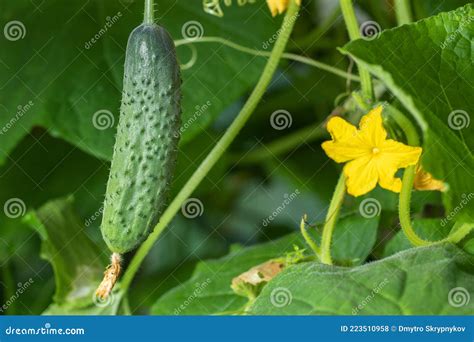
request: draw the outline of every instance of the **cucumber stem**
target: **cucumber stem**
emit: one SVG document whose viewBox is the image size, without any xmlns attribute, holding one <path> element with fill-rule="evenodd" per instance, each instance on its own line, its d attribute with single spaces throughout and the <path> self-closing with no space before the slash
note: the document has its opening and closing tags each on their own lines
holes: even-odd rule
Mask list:
<svg viewBox="0 0 474 342">
<path fill-rule="evenodd" d="M 121 285 L 122 291 L 126 292 L 130 286 L 132 281 L 145 258 L 163 231 L 169 224 L 180 209 L 182 204 L 193 192 L 205 177 L 211 169 L 218 161 L 236 137 L 256 108 L 270 83 L 273 77 L 281 59 L 293 28 L 295 20 L 297 16 L 299 8 L 295 1 L 291 1 L 283 22 L 280 35 L 278 37 L 271 54 L 257 84 L 251 94 L 244 106 L 227 130 L 209 154 L 193 174 L 164 212 L 154 230 L 137 251 L 125 273 Z"/>
<path fill-rule="evenodd" d="M 148 24 L 150 25 L 154 23 L 154 0 L 145 0 L 144 20 L 144 24 Z"/>
</svg>

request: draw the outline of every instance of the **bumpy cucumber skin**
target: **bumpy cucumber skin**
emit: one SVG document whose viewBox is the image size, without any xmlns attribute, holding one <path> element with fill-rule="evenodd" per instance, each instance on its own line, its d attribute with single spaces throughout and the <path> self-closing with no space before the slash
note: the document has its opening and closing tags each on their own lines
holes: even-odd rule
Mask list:
<svg viewBox="0 0 474 342">
<path fill-rule="evenodd" d="M 181 86 L 180 67 L 177 59 L 173 40 L 165 29 L 155 24 L 142 24 L 133 31 L 129 37 L 126 54 L 121 109 L 110 173 L 106 192 L 101 230 L 104 239 L 111 251 L 119 253 L 125 253 L 137 247 L 149 234 L 157 222 L 166 204 L 167 196 L 172 178 L 177 157 L 181 109 Z"/>
</svg>

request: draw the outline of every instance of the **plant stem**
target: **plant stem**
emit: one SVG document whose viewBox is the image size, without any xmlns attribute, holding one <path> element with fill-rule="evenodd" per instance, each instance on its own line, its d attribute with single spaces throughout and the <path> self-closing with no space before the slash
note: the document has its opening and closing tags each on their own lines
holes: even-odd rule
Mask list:
<svg viewBox="0 0 474 342">
<path fill-rule="evenodd" d="M 446 242 L 457 243 L 463 239 L 472 229 L 474 225 L 462 224 L 459 227 L 455 225 L 449 235 L 444 239 L 436 241 L 431 241 L 421 238 L 415 231 L 412 225 L 410 210 L 411 196 L 416 170 L 416 166 L 410 166 L 405 169 L 402 180 L 402 187 L 399 198 L 399 219 L 402 230 L 412 245 L 417 246 L 426 246 L 438 243 Z M 388 109 L 390 115 L 403 130 L 409 145 L 416 146 L 420 146 L 420 139 L 417 130 L 413 124 L 403 113 L 393 106 L 389 106 Z"/>
<path fill-rule="evenodd" d="M 412 17 L 410 4 L 410 0 L 394 0 L 394 4 L 398 25 L 400 25 L 407 24 L 412 22 Z"/>
<path fill-rule="evenodd" d="M 176 40 L 175 43 L 176 47 L 197 43 L 217 43 L 225 45 L 238 51 L 256 56 L 267 57 L 271 56 L 271 52 L 252 49 L 235 43 L 220 37 L 211 36 L 207 37 L 202 37 L 191 40 L 187 39 Z M 360 81 L 359 77 L 340 69 L 313 59 L 296 54 L 290 53 L 283 53 L 281 58 L 297 61 L 301 63 L 309 65 L 334 74 L 341 77 L 355 81 Z"/>
<path fill-rule="evenodd" d="M 348 31 L 350 40 L 355 40 L 361 38 L 359 27 L 353 6 L 352 0 L 340 0 L 340 4 L 345 23 Z M 358 68 L 361 81 L 361 86 L 362 92 L 367 101 L 371 101 L 373 98 L 373 93 L 372 82 L 370 74 L 367 69 L 366 69 L 358 63 Z"/>
<path fill-rule="evenodd" d="M 331 200 L 322 234 L 321 245 L 321 262 L 327 264 L 332 265 L 331 248 L 332 236 L 335 228 L 339 213 L 341 207 L 344 199 L 345 191 L 345 177 L 343 173 L 341 173 L 336 186 L 333 196 Z"/>
<path fill-rule="evenodd" d="M 306 229 L 306 221 L 307 217 L 308 216 L 304 215 L 300 223 L 300 230 L 302 235 L 306 242 L 307 243 L 318 258 L 319 260 L 321 257 L 321 253 L 320 249 L 316 243 L 309 234 Z"/>
<path fill-rule="evenodd" d="M 344 199 L 345 191 L 345 177 L 342 171 L 337 184 L 330 204 L 325 223 L 323 228 L 321 244 L 321 262 L 327 264 L 332 264 L 331 249 L 332 236 L 338 219 L 338 215 Z M 359 26 L 355 14 L 352 2 L 352 0 L 340 0 L 340 5 L 345 22 L 349 35 L 350 40 L 354 40 L 360 38 Z M 371 102 L 373 99 L 373 90 L 371 77 L 369 72 L 362 66 L 358 64 L 362 93 L 366 101 Z"/>
<path fill-rule="evenodd" d="M 148 24 L 150 25 L 154 23 L 154 0 L 145 0 L 144 19 L 144 24 Z"/>
<path fill-rule="evenodd" d="M 255 109 L 270 83 L 277 68 L 293 28 L 294 20 L 299 8 L 294 1 L 291 1 L 283 22 L 280 34 L 259 80 L 256 86 L 242 109 L 224 134 L 206 158 L 200 165 L 164 212 L 154 230 L 147 239 L 140 247 L 131 262 L 123 277 L 121 288 L 126 293 L 141 264 L 161 234 L 179 210 L 183 202 L 189 197 L 211 169 L 217 162 L 231 144 L 245 124 Z"/>
</svg>

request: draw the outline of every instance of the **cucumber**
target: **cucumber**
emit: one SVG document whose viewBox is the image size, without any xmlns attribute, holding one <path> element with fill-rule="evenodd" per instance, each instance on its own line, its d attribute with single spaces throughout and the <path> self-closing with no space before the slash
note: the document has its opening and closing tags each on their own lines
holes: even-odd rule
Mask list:
<svg viewBox="0 0 474 342">
<path fill-rule="evenodd" d="M 145 11 L 145 22 L 133 30 L 128 41 L 125 62 L 121 108 L 109 178 L 106 191 L 101 229 L 103 237 L 111 251 L 117 253 L 125 253 L 137 247 L 149 234 L 157 222 L 166 204 L 167 196 L 172 178 L 177 157 L 181 109 L 181 84 L 180 69 L 173 40 L 165 29 L 148 20 Z M 148 15 L 153 12 L 148 8 Z"/>
</svg>

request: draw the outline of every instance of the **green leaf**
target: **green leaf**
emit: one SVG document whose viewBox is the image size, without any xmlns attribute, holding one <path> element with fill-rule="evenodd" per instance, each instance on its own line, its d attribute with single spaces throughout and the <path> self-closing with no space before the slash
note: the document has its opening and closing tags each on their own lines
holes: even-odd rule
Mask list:
<svg viewBox="0 0 474 342">
<path fill-rule="evenodd" d="M 382 32 L 378 38 L 371 41 L 359 40 L 347 44 L 343 50 L 385 83 L 391 91 L 411 113 L 421 127 L 423 134 L 423 154 L 422 161 L 423 167 L 438 179 L 442 179 L 450 185 L 445 195 L 444 202 L 448 212 L 456 211 L 456 220 L 463 222 L 473 222 L 474 200 L 462 205 L 467 193 L 474 189 L 474 160 L 472 152 L 474 145 L 473 125 L 469 124 L 474 98 L 471 82 L 474 76 L 474 68 L 472 48 L 472 42 L 474 30 L 474 6 L 471 4 L 451 12 L 443 13 L 418 22 Z"/>
<path fill-rule="evenodd" d="M 66 140 L 85 151 L 103 159 L 110 159 L 114 142 L 115 126 L 118 120 L 125 50 L 129 33 L 142 22 L 143 1 L 127 2 L 91 0 L 85 3 L 79 0 L 64 1 L 54 0 L 37 5 L 33 15 L 28 15 L 31 11 L 31 3 L 26 0 L 20 0 L 10 4 L 0 3 L 0 17 L 5 24 L 16 19 L 23 25 L 24 38 L 15 40 L 3 40 L 0 52 L 0 96 L 2 100 L 0 111 L 0 164 L 4 162 L 8 153 L 34 125 L 44 126 L 52 135 Z M 183 71 L 183 120 L 182 143 L 186 143 L 208 127 L 221 112 L 241 97 L 256 82 L 265 63 L 265 58 L 252 56 L 215 43 L 194 43 L 196 63 Z M 193 27 L 206 36 L 218 36 L 248 47 L 262 49 L 262 44 L 273 36 L 281 20 L 271 18 L 266 7 L 253 5 L 231 8 L 223 19 L 204 13 L 201 1 L 186 1 L 164 0 L 159 2 L 157 22 L 167 28 L 175 40 L 183 39 L 183 33 L 187 27 L 190 33 Z M 178 56 L 182 64 L 187 64 L 194 55 L 188 43 L 177 48 Z M 95 112 L 104 119 L 104 129 L 96 129 L 93 120 Z M 251 17 L 253 25 L 241 25 Z"/>
<path fill-rule="evenodd" d="M 54 270 L 56 287 L 54 298 L 54 304 L 46 312 L 59 312 L 64 313 L 69 309 L 79 310 L 93 305 L 93 294 L 101 279 L 104 270 L 107 264 L 107 253 L 102 253 L 98 247 L 93 243 L 85 233 L 83 224 L 75 212 L 72 197 L 50 201 L 39 209 L 27 214 L 24 219 L 39 235 L 42 241 L 41 257 L 49 261 Z M 99 303 L 95 307 L 102 310 L 108 306 Z"/>
<path fill-rule="evenodd" d="M 350 216 L 340 219 L 337 223 L 333 237 L 333 243 L 332 256 L 339 264 L 350 265 L 350 266 L 362 264 L 367 258 L 375 245 L 379 221 L 379 216 L 369 217 L 368 218 L 357 215 L 350 215 Z"/>
<path fill-rule="evenodd" d="M 388 258 L 351 269 L 312 263 L 299 264 L 285 269 L 266 286 L 250 310 L 249 314 L 260 315 L 314 315 L 318 314 L 347 315 L 355 314 L 368 315 L 470 315 L 474 309 L 474 302 L 468 298 L 474 291 L 474 257 L 465 253 L 453 245 L 436 245 L 438 246 L 410 249 Z"/>
<path fill-rule="evenodd" d="M 281 239 L 260 245 L 236 250 L 222 258 L 215 260 L 200 262 L 197 266 L 193 276 L 186 282 L 165 294 L 157 301 L 152 309 L 152 314 L 178 314 L 183 315 L 210 314 L 239 311 L 248 301 L 243 297 L 237 296 L 230 287 L 233 278 L 238 276 L 253 267 L 274 258 L 285 257 L 286 253 L 292 252 L 295 245 L 301 248 L 306 248 L 306 255 L 310 252 L 299 233 L 293 233 Z M 340 262 L 346 264 L 359 264 L 364 261 L 372 249 L 376 239 L 378 218 L 367 218 L 351 215 L 339 221 L 334 234 L 333 247 L 333 256 Z"/>
<path fill-rule="evenodd" d="M 230 287 L 233 278 L 255 266 L 271 259 L 285 255 L 285 252 L 292 252 L 294 243 L 302 247 L 300 236 L 293 234 L 284 238 L 256 246 L 237 250 L 220 259 L 200 262 L 197 266 L 193 275 L 188 281 L 166 293 L 156 302 L 151 311 L 152 314 L 168 314 L 191 315 L 203 314 L 207 315 L 240 310 L 247 302 L 246 298 L 236 295 Z"/>
</svg>

